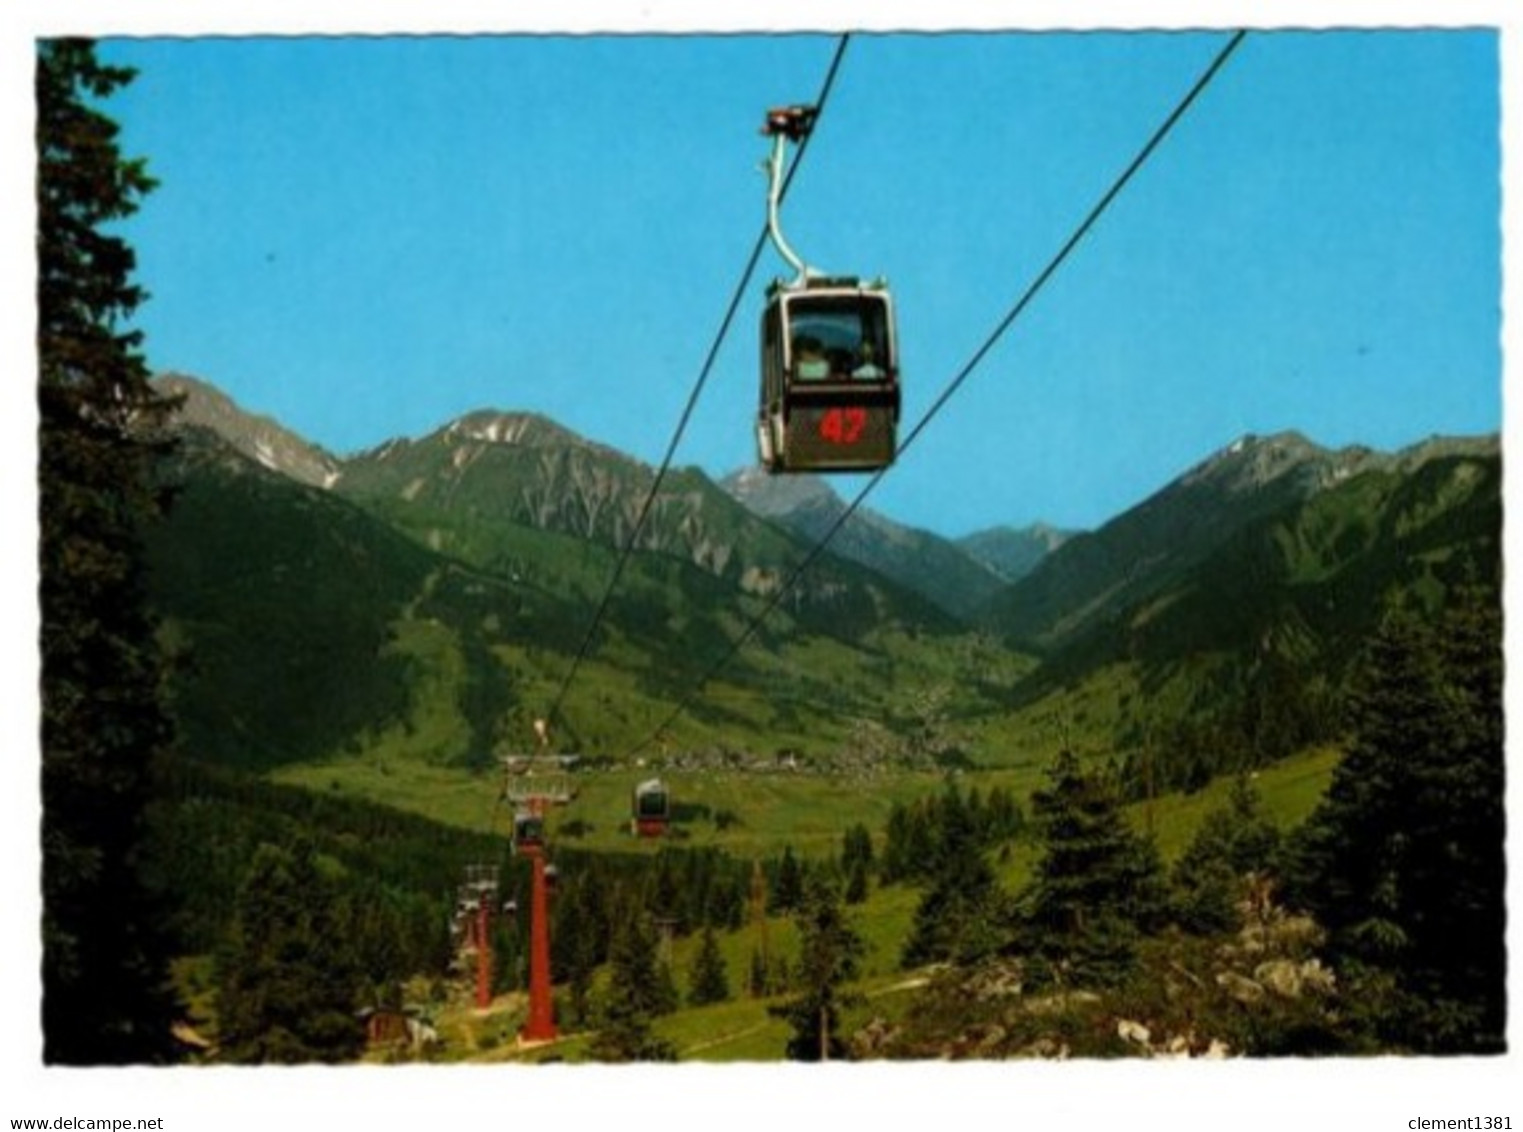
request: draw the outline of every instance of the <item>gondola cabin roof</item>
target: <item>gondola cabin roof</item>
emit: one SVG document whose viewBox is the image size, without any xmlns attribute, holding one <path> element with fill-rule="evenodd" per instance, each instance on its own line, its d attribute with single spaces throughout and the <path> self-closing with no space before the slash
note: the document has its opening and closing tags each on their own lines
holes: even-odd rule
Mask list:
<svg viewBox="0 0 1523 1132">
<path fill-rule="evenodd" d="M 660 779 L 649 779 L 638 784 L 633 790 L 632 809 L 632 826 L 635 833 L 643 837 L 663 836 L 670 818 L 670 793 Z"/>
<path fill-rule="evenodd" d="M 802 280 L 791 281 L 775 278 L 769 282 L 767 293 L 769 299 L 780 294 L 805 294 L 813 292 L 838 291 L 887 293 L 889 289 L 886 279 L 880 276 L 863 283 L 861 276 L 831 276 L 811 274 Z"/>
<path fill-rule="evenodd" d="M 653 818 L 665 816 L 669 810 L 670 794 L 664 784 L 656 779 L 640 783 L 634 790 L 634 807 L 638 816 Z"/>
<path fill-rule="evenodd" d="M 793 282 L 775 279 L 769 284 L 766 295 L 766 307 L 769 312 L 780 307 L 789 308 L 798 305 L 819 307 L 837 304 L 844 306 L 865 302 L 882 304 L 889 313 L 891 322 L 892 295 L 886 280 L 879 278 L 865 282 L 856 276 L 812 276 L 805 280 Z"/>
</svg>

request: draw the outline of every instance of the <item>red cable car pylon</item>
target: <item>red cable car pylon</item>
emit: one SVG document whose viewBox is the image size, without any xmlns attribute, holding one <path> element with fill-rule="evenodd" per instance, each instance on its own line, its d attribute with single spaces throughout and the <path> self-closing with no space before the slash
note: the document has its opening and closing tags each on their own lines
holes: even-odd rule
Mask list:
<svg viewBox="0 0 1523 1132">
<path fill-rule="evenodd" d="M 543 844 L 526 850 L 532 861 L 531 937 L 530 945 L 529 1011 L 527 1020 L 520 1032 L 520 1040 L 525 1043 L 552 1042 L 559 1036 L 554 1019 L 550 962 L 549 901 L 549 882 Z"/>
<path fill-rule="evenodd" d="M 493 961 L 490 935 L 491 925 L 491 910 L 487 901 L 483 900 L 476 910 L 475 939 L 477 964 L 475 996 L 475 1003 L 478 1009 L 485 1010 L 490 1007 L 492 998 L 492 977 Z"/>
<path fill-rule="evenodd" d="M 543 817 L 551 805 L 567 804 L 576 796 L 570 780 L 570 769 L 577 757 L 542 754 L 503 757 L 506 780 L 504 795 L 515 807 L 513 852 L 532 861 L 532 870 L 528 1017 L 518 1036 L 522 1044 L 554 1041 L 558 1036 L 553 1007 L 550 952 L 549 897 L 554 870 L 548 861 Z M 545 721 L 535 721 L 535 730 L 542 749 L 549 745 Z"/>
<path fill-rule="evenodd" d="M 459 887 L 453 929 L 460 938 L 459 958 L 465 971 L 473 962 L 475 971 L 474 1003 L 479 1010 L 490 1007 L 493 960 L 491 949 L 491 930 L 498 891 L 498 867 L 494 864 L 475 863 L 466 866 L 464 879 Z"/>
</svg>

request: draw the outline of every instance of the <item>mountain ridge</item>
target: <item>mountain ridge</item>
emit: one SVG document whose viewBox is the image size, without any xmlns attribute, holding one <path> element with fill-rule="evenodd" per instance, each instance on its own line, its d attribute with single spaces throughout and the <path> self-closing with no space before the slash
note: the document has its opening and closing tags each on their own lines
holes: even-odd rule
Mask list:
<svg viewBox="0 0 1523 1132">
<path fill-rule="evenodd" d="M 1329 738 L 1353 655 L 1391 601 L 1437 609 L 1466 579 L 1494 589 L 1500 574 L 1500 437 L 1432 437 L 1386 454 L 1359 445 L 1327 450 L 1293 431 L 1234 439 L 1095 531 L 1071 533 L 1038 526 L 1023 536 L 1040 544 L 1036 566 L 1006 585 L 990 565 L 977 566 L 991 595 L 966 616 L 881 567 L 897 552 L 934 574 L 922 535 L 871 512 L 850 516 L 827 552 L 817 554 L 818 524 L 839 521 L 846 506 L 826 481 L 741 475 L 719 485 L 693 468 L 668 474 L 632 556 L 619 554 L 651 486 L 653 469 L 535 415 L 477 410 L 415 439 L 399 438 L 347 459 L 311 483 L 281 471 L 267 422 L 241 424 L 225 406 L 183 421 L 194 455 L 189 492 L 210 530 L 181 515 L 168 577 L 188 588 L 165 596 L 175 620 L 214 642 L 255 642 L 282 624 L 293 638 L 258 667 L 276 681 L 282 650 L 329 649 L 283 609 L 290 578 L 320 589 L 372 571 L 371 591 L 403 595 L 367 604 L 384 629 L 332 620 L 319 601 L 306 620 L 331 623 L 390 719 L 376 734 L 430 730 L 412 719 L 422 696 L 457 698 L 443 747 L 480 759 L 496 726 L 488 707 L 546 694 L 580 641 L 588 645 L 600 676 L 575 706 L 577 735 L 601 743 L 677 701 L 713 660 L 728 664 L 743 712 L 705 701 L 692 727 L 739 727 L 732 739 L 780 728 L 802 747 L 840 739 L 846 717 L 893 719 L 903 703 L 939 701 L 988 742 L 1028 749 L 1034 735 L 1062 735 L 1079 716 L 1124 763 L 1140 744 L 1166 735 L 1183 764 L 1153 768 L 1177 783 L 1229 750 L 1284 753 L 1284 743 Z M 206 562 L 224 563 L 227 593 L 266 615 L 225 623 L 198 604 Z M 243 687 L 235 657 L 215 653 L 228 686 Z M 424 740 L 348 736 L 347 743 L 385 742 L 411 750 Z M 865 565 L 842 552 L 867 541 L 877 564 Z M 243 706 L 213 734 L 238 734 Z M 585 641 L 592 609 L 606 602 L 606 616 Z M 809 560 L 785 601 L 778 587 Z M 403 535 L 423 558 L 412 560 L 395 548 Z M 397 702 L 397 681 L 421 682 Z M 243 526 L 268 533 L 254 546 Z M 312 456 L 298 470 L 330 467 Z M 796 711 L 814 701 L 832 711 Z"/>
<path fill-rule="evenodd" d="M 1081 531 L 1058 528 L 1041 520 L 1023 527 L 1001 525 L 980 530 L 956 539 L 956 544 L 1007 582 L 1018 581 L 1038 565 L 1044 558 Z"/>
<path fill-rule="evenodd" d="M 848 505 L 822 477 L 810 475 L 774 475 L 756 466 L 730 473 L 719 482 L 722 488 L 751 512 L 780 524 L 814 544 L 830 536 L 830 550 L 910 587 L 960 618 L 968 619 L 1005 581 L 997 571 L 960 547 L 956 541 L 897 522 L 869 508 L 860 507 L 848 514 Z"/>
<path fill-rule="evenodd" d="M 202 426 L 216 432 L 247 457 L 269 469 L 314 486 L 325 488 L 332 487 L 341 471 L 341 459 L 300 436 L 271 417 L 252 413 L 240 406 L 226 393 L 207 381 L 180 373 L 168 373 L 154 379 L 155 386 L 164 394 L 182 399 L 179 417 L 182 423 Z"/>
<path fill-rule="evenodd" d="M 894 682 L 940 680 L 960 663 L 955 623 L 852 564 L 820 560 L 786 602 L 745 579 L 726 580 L 679 556 L 634 554 L 604 607 L 598 603 L 618 557 L 611 546 L 520 525 L 477 524 L 479 547 L 503 547 L 503 555 L 471 554 L 471 545 L 435 545 L 397 517 L 271 469 L 204 425 L 186 423 L 162 473 L 177 503 L 151 533 L 148 556 L 150 589 L 172 665 L 171 692 L 185 749 L 191 756 L 261 773 L 292 765 L 364 758 L 381 767 L 392 759 L 475 773 L 491 766 L 505 738 L 532 734 L 533 719 L 553 713 L 559 743 L 604 752 L 626 746 L 667 716 L 663 737 L 765 755 L 775 744 L 824 756 L 859 719 L 892 717 Z M 581 681 L 563 686 L 573 655 L 581 657 Z M 801 703 L 829 703 L 830 711 L 800 711 Z M 448 514 L 429 514 L 424 523 L 448 523 Z"/>
<path fill-rule="evenodd" d="M 1069 538 L 1025 576 L 984 605 L 978 619 L 1024 647 L 1048 652 L 1139 602 L 1215 552 L 1243 528 L 1292 504 L 1300 503 L 1366 472 L 1381 470 L 1409 473 L 1431 459 L 1454 455 L 1487 455 L 1501 452 L 1498 436 L 1430 438 L 1388 454 L 1358 444 L 1332 450 L 1315 444 L 1296 431 L 1263 435 L 1247 434 L 1224 446 L 1096 530 Z"/>
<path fill-rule="evenodd" d="M 831 488 L 811 477 L 787 477 L 819 504 L 815 509 L 786 517 L 747 505 L 725 482 L 716 483 L 696 467 L 670 468 L 654 498 L 649 497 L 656 470 L 608 445 L 588 439 L 540 414 L 479 408 L 440 424 L 420 437 L 395 437 L 345 458 L 333 457 L 265 418 L 245 413 L 211 384 L 178 376 L 165 379 L 166 388 L 186 397 L 184 420 L 216 429 L 244 454 L 270 468 L 400 517 L 404 511 L 461 510 L 471 523 L 516 523 L 596 541 L 623 550 L 638 527 L 634 551 L 674 554 L 762 596 L 778 586 L 844 507 Z M 956 618 L 964 618 L 1001 583 L 999 577 L 945 540 L 868 513 L 855 517 L 827 549 L 822 575 L 834 560 L 855 563 Z M 443 550 L 444 526 L 414 523 L 415 532 Z M 270 459 L 271 436 L 278 437 L 282 459 Z M 818 589 L 815 577 L 807 576 L 799 584 Z"/>
</svg>

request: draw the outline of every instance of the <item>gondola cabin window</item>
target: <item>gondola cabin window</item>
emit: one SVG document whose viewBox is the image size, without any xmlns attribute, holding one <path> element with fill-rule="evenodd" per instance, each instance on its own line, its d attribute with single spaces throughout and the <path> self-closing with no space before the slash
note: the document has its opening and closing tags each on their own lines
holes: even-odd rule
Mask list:
<svg viewBox="0 0 1523 1132">
<path fill-rule="evenodd" d="M 883 380 L 887 372 L 883 364 L 889 356 L 886 321 L 887 303 L 877 296 L 812 298 L 806 295 L 793 299 L 788 305 L 788 319 L 792 345 L 793 376 L 796 381 L 821 381 Z"/>
</svg>

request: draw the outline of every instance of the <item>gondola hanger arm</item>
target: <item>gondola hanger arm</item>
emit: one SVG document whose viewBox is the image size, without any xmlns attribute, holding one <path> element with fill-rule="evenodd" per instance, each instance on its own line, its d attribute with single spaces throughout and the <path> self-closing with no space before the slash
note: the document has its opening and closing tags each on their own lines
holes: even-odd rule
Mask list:
<svg viewBox="0 0 1523 1132">
<path fill-rule="evenodd" d="M 770 157 L 762 166 L 768 175 L 768 233 L 779 253 L 796 272 L 795 286 L 802 286 L 820 273 L 809 267 L 788 242 L 781 229 L 779 213 L 783 182 L 783 167 L 788 143 L 800 141 L 808 135 L 818 114 L 817 107 L 801 105 L 769 109 L 761 132 L 773 139 Z"/>
</svg>

